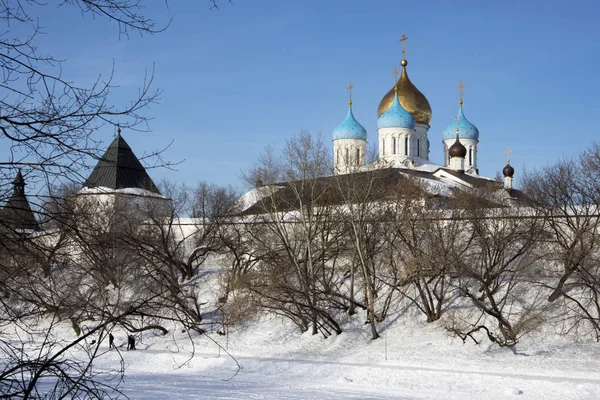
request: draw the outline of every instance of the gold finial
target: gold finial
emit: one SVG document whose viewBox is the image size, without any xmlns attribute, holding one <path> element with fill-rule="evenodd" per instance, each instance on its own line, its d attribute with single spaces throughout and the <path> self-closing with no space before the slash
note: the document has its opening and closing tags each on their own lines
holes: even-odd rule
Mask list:
<svg viewBox="0 0 600 400">
<path fill-rule="evenodd" d="M 463 83 L 462 78 L 459 85 L 457 85 L 457 88 L 459 88 L 460 94 L 460 98 L 459 103 L 462 108 L 463 102 L 463 88 L 467 85 Z"/>
<path fill-rule="evenodd" d="M 349 101 L 348 103 L 351 107 L 352 103 L 352 89 L 354 88 L 354 84 L 353 86 L 352 81 L 350 81 L 349 86 L 347 88 L 349 92 Z"/>
<path fill-rule="evenodd" d="M 508 149 L 503 152 L 506 154 L 507 154 L 507 164 L 510 164 L 510 158 L 512 151 L 512 150 L 509 145 L 507 148 Z"/>
<path fill-rule="evenodd" d="M 402 36 L 400 40 L 399 40 L 402 45 L 402 60 L 405 61 L 406 59 L 406 55 L 405 57 L 406 52 L 405 41 L 409 38 L 405 35 L 407 34 L 402 34 Z M 405 64 L 402 64 L 402 66 L 405 66 Z"/>
<path fill-rule="evenodd" d="M 394 67 L 393 76 L 394 74 L 395 83 L 394 90 L 397 91 L 398 75 L 399 72 L 400 74 L 400 69 L 399 71 L 396 65 Z"/>
</svg>

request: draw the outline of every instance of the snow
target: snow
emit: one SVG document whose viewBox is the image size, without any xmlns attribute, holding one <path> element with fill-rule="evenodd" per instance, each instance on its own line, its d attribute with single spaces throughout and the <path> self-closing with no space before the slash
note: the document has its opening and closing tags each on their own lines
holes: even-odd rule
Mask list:
<svg viewBox="0 0 600 400">
<path fill-rule="evenodd" d="M 270 185 L 254 188 L 247 192 L 238 199 L 242 211 L 247 209 L 259 201 L 268 196 L 272 195 L 279 190 L 283 188 L 282 186 Z"/>
<path fill-rule="evenodd" d="M 371 340 L 362 315 L 355 315 L 346 321 L 346 332 L 326 339 L 320 335 L 302 334 L 288 322 L 277 318 L 267 318 L 232 332 L 226 337 L 211 333 L 206 336 L 193 336 L 194 352 L 186 333 L 178 332 L 175 336 L 157 337 L 145 333 L 135 351 L 111 351 L 99 359 L 96 368 L 113 368 L 119 364 L 121 354 L 126 364 L 125 393 L 132 399 L 429 399 L 596 399 L 600 397 L 600 349 L 596 343 L 577 342 L 558 337 L 533 337 L 518 345 L 515 352 L 483 342 L 478 345 L 449 337 L 440 325 L 424 323 L 414 316 L 399 317 L 384 330 L 380 339 Z M 117 345 L 125 341 L 125 332 L 115 332 Z M 211 340 L 221 344 L 236 360 L 229 356 Z M 235 360 L 242 366 L 239 372 Z"/>
<path fill-rule="evenodd" d="M 92 188 L 88 187 L 84 187 L 78 191 L 78 194 L 85 195 L 108 194 L 123 194 L 135 196 L 150 197 L 164 198 L 163 194 L 153 192 L 145 189 L 139 188 L 129 188 L 113 189 L 105 187 L 96 187 Z"/>
<path fill-rule="evenodd" d="M 520 400 L 549 399 L 600 399 L 600 345 L 590 339 L 577 339 L 554 333 L 549 329 L 525 336 L 515 349 L 500 348 L 481 337 L 480 345 L 449 336 L 441 322 L 429 323 L 419 313 L 404 310 L 392 310 L 384 322 L 378 325 L 381 337 L 372 341 L 364 313 L 342 317 L 343 334 L 326 337 L 301 332 L 288 321 L 272 315 L 230 330 L 226 336 L 216 334 L 220 326 L 208 323 L 206 336 L 183 331 L 177 325 L 169 326 L 170 333 L 163 337 L 146 331 L 137 336 L 136 351 L 125 351 L 127 332 L 119 328 L 112 331 L 118 350 L 109 350 L 107 339 L 100 344 L 100 354 L 93 367 L 95 373 L 114 371 L 125 365 L 125 374 L 122 390 L 132 400 L 225 399 L 374 399 L 445 399 L 449 400 L 480 399 L 516 399 Z M 207 274 L 202 278 L 206 301 L 214 304 L 216 279 Z M 67 341 L 75 339 L 73 331 L 66 322 L 58 334 Z"/>
</svg>

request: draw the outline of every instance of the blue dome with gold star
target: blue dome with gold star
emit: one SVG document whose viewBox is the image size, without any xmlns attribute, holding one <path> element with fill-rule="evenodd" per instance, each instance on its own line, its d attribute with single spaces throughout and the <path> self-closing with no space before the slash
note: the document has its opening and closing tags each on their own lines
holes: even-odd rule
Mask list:
<svg viewBox="0 0 600 400">
<path fill-rule="evenodd" d="M 352 106 L 350 105 L 346 116 L 344 120 L 334 129 L 333 134 L 333 140 L 340 139 L 350 139 L 367 140 L 367 131 L 355 118 L 352 111 Z"/>
<path fill-rule="evenodd" d="M 479 132 L 476 126 L 466 119 L 464 115 L 462 106 L 458 110 L 457 120 L 448 124 L 444 129 L 442 133 L 443 140 L 452 139 L 456 137 L 456 130 L 458 126 L 458 137 L 461 139 L 465 139 L 478 140 L 479 136 Z"/>
<path fill-rule="evenodd" d="M 414 129 L 416 121 L 412 115 L 407 111 L 403 108 L 398 99 L 397 92 L 390 107 L 379 117 L 378 122 L 378 129 L 385 128 L 403 128 Z"/>
</svg>

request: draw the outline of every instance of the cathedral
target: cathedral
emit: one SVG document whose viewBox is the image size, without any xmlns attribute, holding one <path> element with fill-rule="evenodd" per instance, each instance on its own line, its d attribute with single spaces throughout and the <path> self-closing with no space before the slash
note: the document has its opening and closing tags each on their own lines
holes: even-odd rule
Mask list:
<svg viewBox="0 0 600 400">
<path fill-rule="evenodd" d="M 468 187 L 479 181 L 490 181 L 479 175 L 478 158 L 479 129 L 466 118 L 463 107 L 462 93 L 463 83 L 459 83 L 460 93 L 459 107 L 455 120 L 448 123 L 441 133 L 443 148 L 443 166 L 430 162 L 430 142 L 429 133 L 432 110 L 429 102 L 422 92 L 411 82 L 408 75 L 404 44 L 407 37 L 403 35 L 401 41 L 403 46 L 401 66 L 402 70 L 393 69 L 397 84 L 385 94 L 379 105 L 377 126 L 378 138 L 378 160 L 370 164 L 366 163 L 367 131 L 355 118 L 352 108 L 352 82 L 348 88 L 350 93 L 348 113 L 345 118 L 333 131 L 334 170 L 336 174 L 341 174 L 387 167 L 402 169 L 406 171 L 419 171 L 429 175 L 429 179 L 450 180 Z M 503 188 L 512 191 L 514 170 L 509 160 L 503 170 L 504 177 Z"/>
</svg>

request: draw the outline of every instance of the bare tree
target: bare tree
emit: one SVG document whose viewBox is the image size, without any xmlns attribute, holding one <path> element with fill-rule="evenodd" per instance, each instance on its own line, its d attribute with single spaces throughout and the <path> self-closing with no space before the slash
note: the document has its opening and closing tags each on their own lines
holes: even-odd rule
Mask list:
<svg viewBox="0 0 600 400">
<path fill-rule="evenodd" d="M 336 182 L 337 188 L 343 201 L 341 205 L 335 208 L 335 218 L 341 222 L 340 227 L 343 231 L 340 236 L 349 238 L 343 245 L 349 251 L 342 253 L 349 261 L 350 266 L 349 305 L 348 310 L 349 314 L 354 314 L 357 304 L 367 309 L 367 322 L 370 326 L 372 339 L 380 338 L 375 324 L 382 321 L 385 315 L 389 301 L 384 301 L 382 310 L 377 310 L 377 300 L 383 293 L 384 286 L 382 277 L 385 265 L 388 261 L 385 248 L 388 231 L 386 227 L 389 221 L 389 202 L 391 189 L 395 182 L 389 178 L 397 174 L 397 171 L 391 169 L 365 172 L 357 172 L 336 176 Z M 355 274 L 360 276 L 360 284 L 363 289 L 365 303 L 355 301 Z"/>
<path fill-rule="evenodd" d="M 571 330 L 580 326 L 590 328 L 596 338 L 600 341 L 600 302 L 597 297 L 600 287 L 600 270 L 598 266 L 600 243 L 599 227 L 600 185 L 598 184 L 600 176 L 600 147 L 596 143 L 590 148 L 574 158 L 562 160 L 553 165 L 526 175 L 524 184 L 527 195 L 531 198 L 534 208 L 544 219 L 546 231 L 546 244 L 548 248 L 548 263 L 542 283 L 552 289 L 548 297 L 549 303 L 561 299 L 566 302 L 566 308 L 571 310 L 567 315 L 567 329 Z"/>
<path fill-rule="evenodd" d="M 534 273 L 542 254 L 537 250 L 542 231 L 542 221 L 534 215 L 524 214 L 521 210 L 500 206 L 493 207 L 496 197 L 494 187 L 488 187 L 475 192 L 465 191 L 457 196 L 458 207 L 462 206 L 462 221 L 459 252 L 455 249 L 447 254 L 448 262 L 452 264 L 457 276 L 456 285 L 462 295 L 469 299 L 479 316 L 473 315 L 464 319 L 465 327 L 454 326 L 450 329 L 464 338 L 479 330 L 486 331 L 488 338 L 501 346 L 514 346 L 524 334 L 537 327 L 543 319 L 544 308 L 540 301 L 540 289 L 535 284 Z"/>
<path fill-rule="evenodd" d="M 389 222 L 394 231 L 388 238 L 391 255 L 389 259 L 390 277 L 387 282 L 405 297 L 421 312 L 426 316 L 428 322 L 437 321 L 452 303 L 455 297 L 454 290 L 450 284 L 450 275 L 453 270 L 452 262 L 448 258 L 448 254 L 454 253 L 460 256 L 466 251 L 469 242 L 460 242 L 462 223 L 455 215 L 456 211 L 442 205 L 449 200 L 432 196 L 421 183 L 412 177 L 407 177 L 395 188 L 392 204 L 394 218 Z"/>
<path fill-rule="evenodd" d="M 267 150 L 261 157 L 258 164 L 245 177 L 247 182 L 253 185 L 257 182 L 267 185 L 256 188 L 258 201 L 247 211 L 255 227 L 247 232 L 251 234 L 252 246 L 259 249 L 261 254 L 253 279 L 247 279 L 247 289 L 254 292 L 261 308 L 287 317 L 294 321 L 303 332 L 311 328 L 314 335 L 320 331 L 327 337 L 333 331 L 340 334 L 341 328 L 330 311 L 334 296 L 337 276 L 331 269 L 335 264 L 337 253 L 334 246 L 337 236 L 330 200 L 335 188 L 322 178 L 332 173 L 331 157 L 320 138 L 314 138 L 305 131 L 287 142 L 280 157 L 275 156 L 271 150 Z"/>
</svg>

